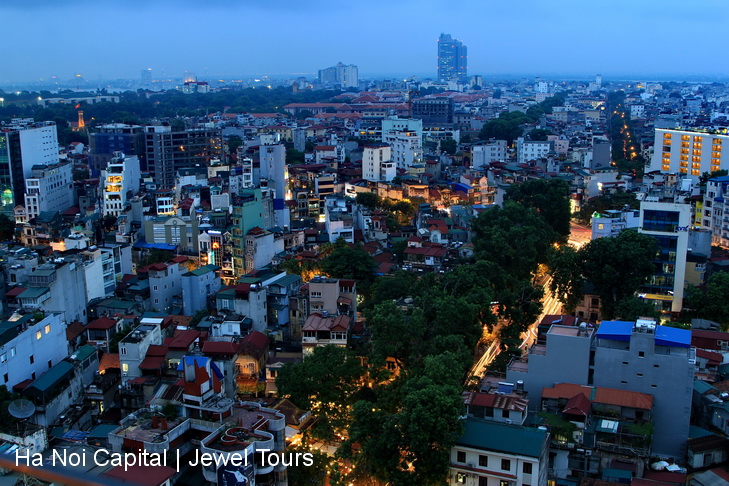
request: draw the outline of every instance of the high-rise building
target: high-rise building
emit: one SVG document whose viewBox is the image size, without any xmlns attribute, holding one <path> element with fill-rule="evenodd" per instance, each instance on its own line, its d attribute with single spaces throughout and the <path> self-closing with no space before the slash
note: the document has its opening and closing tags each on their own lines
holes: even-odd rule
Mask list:
<svg viewBox="0 0 729 486">
<path fill-rule="evenodd" d="M 345 65 L 340 62 L 337 65 L 320 70 L 318 74 L 320 84 L 333 85 L 338 85 L 344 88 L 357 87 L 359 83 L 358 78 L 358 67 L 355 65 Z"/>
<path fill-rule="evenodd" d="M 32 177 L 33 166 L 54 164 L 58 162 L 58 146 L 56 126 L 54 122 L 45 122 L 35 123 L 33 119 L 13 119 L 11 125 L 4 127 L 0 131 L 0 211 L 12 216 L 14 207 L 24 203 L 26 190 L 26 178 Z"/>
<path fill-rule="evenodd" d="M 127 157 L 122 152 L 116 152 L 106 168 L 102 173 L 103 191 L 103 209 L 104 215 L 119 216 L 125 207 L 130 194 L 133 194 L 139 190 L 141 177 L 139 161 L 136 156 Z"/>
<path fill-rule="evenodd" d="M 450 34 L 441 34 L 438 43 L 438 81 L 455 81 L 461 83 L 466 83 L 468 79 L 467 68 L 467 47 L 459 40 L 452 38 Z"/>
<path fill-rule="evenodd" d="M 413 118 L 421 119 L 424 126 L 446 126 L 454 124 L 455 105 L 453 99 L 449 97 L 439 97 L 437 98 L 418 98 L 412 101 Z"/>
<path fill-rule="evenodd" d="M 704 172 L 711 172 L 729 168 L 729 150 L 722 150 L 723 146 L 729 145 L 729 135 L 696 130 L 660 129 L 655 129 L 654 153 L 650 165 L 650 171 L 657 171 L 686 174 L 692 176 L 696 179 Z"/>
<path fill-rule="evenodd" d="M 26 179 L 25 207 L 28 220 L 35 218 L 41 213 L 47 211 L 64 211 L 72 206 L 73 200 L 72 162 L 64 161 L 55 164 L 34 166 L 30 177 Z"/>
<path fill-rule="evenodd" d="M 273 200 L 275 220 L 275 224 L 282 228 L 290 224 L 289 211 L 285 204 L 288 188 L 288 169 L 285 163 L 286 153 L 285 146 L 280 141 L 279 135 L 275 134 L 260 135 L 260 179 L 266 179 L 269 188 L 273 188 L 274 194 Z"/>
<path fill-rule="evenodd" d="M 222 156 L 222 133 L 220 129 L 208 128 L 198 128 L 176 131 L 172 131 L 170 126 L 146 126 L 145 131 L 145 137 L 147 169 L 152 175 L 159 186 L 163 188 L 172 188 L 175 184 L 175 177 L 179 169 L 198 166 L 208 167 L 213 160 L 220 160 Z"/>
<path fill-rule="evenodd" d="M 375 144 L 365 146 L 363 150 L 362 167 L 362 177 L 368 181 L 377 182 L 381 181 L 390 182 L 396 175 L 396 170 L 395 165 L 391 160 L 391 147 L 385 144 Z"/>
<path fill-rule="evenodd" d="M 152 81 L 152 70 L 151 68 L 141 69 L 141 79 L 142 85 L 147 86 L 151 85 Z"/>
<path fill-rule="evenodd" d="M 137 125 L 132 125 L 120 123 L 112 123 L 97 127 L 96 131 L 89 134 L 90 150 L 90 164 L 93 170 L 102 170 L 113 156 L 114 152 L 122 152 L 129 156 L 135 155 L 139 157 L 142 171 L 146 171 L 147 169 L 145 158 L 145 138 L 143 126 Z"/>
</svg>

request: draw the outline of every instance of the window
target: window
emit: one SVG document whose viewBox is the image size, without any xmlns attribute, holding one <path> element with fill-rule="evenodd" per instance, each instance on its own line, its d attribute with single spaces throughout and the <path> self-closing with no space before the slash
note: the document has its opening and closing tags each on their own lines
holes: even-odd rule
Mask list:
<svg viewBox="0 0 729 486">
<path fill-rule="evenodd" d="M 510 464 L 511 461 L 507 459 L 502 459 L 501 462 L 501 469 L 506 471 L 510 470 L 511 465 Z"/>
<path fill-rule="evenodd" d="M 41 332 L 40 330 L 36 332 L 36 339 L 39 340 L 42 338 L 42 330 Z"/>
<path fill-rule="evenodd" d="M 641 373 L 637 373 L 638 378 L 639 377 L 643 377 L 643 374 Z"/>
<path fill-rule="evenodd" d="M 46 334 L 50 333 L 51 329 L 51 325 L 49 324 L 47 324 L 44 329 L 45 334 Z"/>
<path fill-rule="evenodd" d="M 639 351 L 638 354 L 639 357 L 641 358 L 645 357 L 645 353 L 643 351 Z"/>
<path fill-rule="evenodd" d="M 313 291 L 310 293 L 312 298 L 321 298 L 322 295 L 321 292 L 317 291 Z"/>
<path fill-rule="evenodd" d="M 48 367 L 49 369 L 52 368 L 52 360 L 48 360 Z"/>
<path fill-rule="evenodd" d="M 457 451 L 457 457 L 456 461 L 460 463 L 465 463 L 466 461 L 466 453 L 463 451 Z"/>
<path fill-rule="evenodd" d="M 123 363 L 122 366 L 122 371 L 127 373 L 129 368 L 128 363 Z"/>
<path fill-rule="evenodd" d="M 30 355 L 29 360 L 29 361 L 31 365 L 34 364 L 34 355 Z"/>
<path fill-rule="evenodd" d="M 523 462 L 523 473 L 526 474 L 532 474 L 532 463 L 525 462 L 524 464 Z"/>
<path fill-rule="evenodd" d="M 4 383 L 7 383 L 9 380 L 9 376 L 6 372 L 4 375 Z"/>
<path fill-rule="evenodd" d="M 153 285 L 153 290 L 156 291 L 158 290 L 158 286 L 156 284 L 154 287 Z"/>
<path fill-rule="evenodd" d="M 505 409 L 502 409 L 502 418 L 508 418 L 509 416 L 509 411 Z"/>
<path fill-rule="evenodd" d="M 7 361 L 7 357 L 6 353 L 2 353 L 4 354 L 0 355 L 0 363 L 3 363 Z"/>
<path fill-rule="evenodd" d="M 11 357 L 15 357 L 16 355 L 16 348 L 14 347 L 12 347 L 10 353 Z"/>
<path fill-rule="evenodd" d="M 479 466 L 484 467 L 488 467 L 488 456 L 483 455 L 479 455 Z"/>
<path fill-rule="evenodd" d="M 155 298 L 154 301 L 155 304 L 159 304 L 159 299 Z"/>
<path fill-rule="evenodd" d="M 120 355 L 126 355 L 126 348 L 122 346 L 120 346 L 119 349 Z"/>
</svg>

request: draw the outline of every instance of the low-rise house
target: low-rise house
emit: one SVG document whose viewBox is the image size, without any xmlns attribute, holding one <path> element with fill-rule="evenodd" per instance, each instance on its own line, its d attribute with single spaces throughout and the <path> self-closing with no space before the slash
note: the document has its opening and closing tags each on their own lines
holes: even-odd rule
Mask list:
<svg viewBox="0 0 729 486">
<path fill-rule="evenodd" d="M 349 317 L 345 315 L 333 316 L 328 316 L 318 313 L 312 313 L 307 320 L 302 329 L 302 344 L 304 357 L 312 353 L 316 347 L 332 345 L 344 348 L 347 344 L 351 321 Z"/>
<path fill-rule="evenodd" d="M 547 483 L 549 433 L 545 430 L 524 427 L 468 417 L 464 422 L 464 432 L 457 440 L 451 451 L 448 484 L 453 486 L 474 484 L 497 485 L 510 484 L 524 486 L 541 486 Z"/>
<path fill-rule="evenodd" d="M 123 319 L 119 317 L 101 317 L 94 320 L 87 325 L 85 329 L 87 340 L 88 343 L 95 346 L 103 351 L 108 352 L 110 343 L 116 333 L 122 330 L 123 326 Z"/>
<path fill-rule="evenodd" d="M 183 310 L 184 315 L 190 316 L 201 310 L 208 309 L 208 298 L 220 290 L 222 284 L 219 274 L 221 267 L 209 264 L 182 274 L 181 279 Z"/>
</svg>

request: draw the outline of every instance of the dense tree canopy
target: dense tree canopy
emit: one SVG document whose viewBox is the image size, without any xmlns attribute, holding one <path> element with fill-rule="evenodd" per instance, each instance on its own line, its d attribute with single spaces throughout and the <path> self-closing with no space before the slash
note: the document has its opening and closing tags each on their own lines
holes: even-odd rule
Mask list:
<svg viewBox="0 0 729 486">
<path fill-rule="evenodd" d="M 569 185 L 566 181 L 559 179 L 532 179 L 520 184 L 511 184 L 506 193 L 506 199 L 520 203 L 525 206 L 536 209 L 542 217 L 558 235 L 565 236 L 569 235 L 571 215 L 570 204 L 570 192 Z"/>
<path fill-rule="evenodd" d="M 565 305 L 573 305 L 580 299 L 585 283 L 591 284 L 594 292 L 601 297 L 603 319 L 613 319 L 619 310 L 628 314 L 627 309 L 634 309 L 635 305 L 623 301 L 632 299 L 634 295 L 656 269 L 653 261 L 656 257 L 658 248 L 655 238 L 630 230 L 625 230 L 615 237 L 600 238 L 592 241 L 576 252 L 568 248 L 563 248 L 551 258 L 552 287 Z"/>
<path fill-rule="evenodd" d="M 496 207 L 480 213 L 473 225 L 475 236 L 474 240 L 475 252 L 478 259 L 494 262 L 501 268 L 506 269 L 518 280 L 529 280 L 532 274 L 536 271 L 538 264 L 546 262 L 548 249 L 557 238 L 556 234 L 536 210 L 513 201 L 506 201 L 502 207 Z"/>
<path fill-rule="evenodd" d="M 729 330 L 729 292 L 729 272 L 721 271 L 712 275 L 703 287 L 698 287 L 690 286 L 686 289 L 684 301 L 684 307 L 689 317 L 697 317 L 714 321 L 719 323 L 725 331 Z"/>
</svg>

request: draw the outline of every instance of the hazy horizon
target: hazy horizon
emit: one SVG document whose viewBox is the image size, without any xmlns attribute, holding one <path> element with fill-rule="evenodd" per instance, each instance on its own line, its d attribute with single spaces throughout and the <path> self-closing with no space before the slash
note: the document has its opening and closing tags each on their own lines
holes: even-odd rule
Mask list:
<svg viewBox="0 0 729 486">
<path fill-rule="evenodd" d="M 305 4 L 288 0 L 252 5 L 233 0 L 210 0 L 203 5 L 190 0 L 126 1 L 113 0 L 103 4 L 89 0 L 4 0 L 0 5 L 6 47 L 0 84 L 30 83 L 55 77 L 64 82 L 79 72 L 86 81 L 139 78 L 142 68 L 152 68 L 154 79 L 177 78 L 188 72 L 203 78 L 214 76 L 315 76 L 317 70 L 340 62 L 358 65 L 361 78 L 408 76 L 435 77 L 437 36 L 442 32 L 449 33 L 469 46 L 469 74 L 479 74 L 486 78 L 534 76 L 584 78 L 600 72 L 606 78 L 721 79 L 729 77 L 725 54 L 721 54 L 723 29 L 729 19 L 729 3 L 722 0 L 662 1 L 597 0 L 592 2 L 532 0 L 502 2 L 464 1 L 457 6 L 436 0 L 403 0 L 395 4 L 378 0 L 355 5 L 313 0 Z"/>
</svg>

